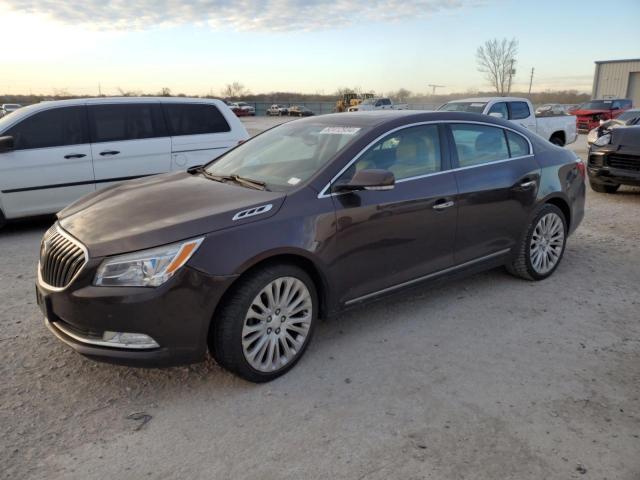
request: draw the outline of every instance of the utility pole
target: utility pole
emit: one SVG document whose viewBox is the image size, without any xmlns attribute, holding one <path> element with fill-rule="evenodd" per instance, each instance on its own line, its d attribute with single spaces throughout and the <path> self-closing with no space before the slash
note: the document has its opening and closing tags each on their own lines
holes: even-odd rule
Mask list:
<svg viewBox="0 0 640 480">
<path fill-rule="evenodd" d="M 534 73 L 534 67 L 532 67 L 531 71 L 530 80 L 529 89 L 528 94 L 530 95 L 531 94 L 532 84 Z"/>
<path fill-rule="evenodd" d="M 101 97 L 102 95 L 101 89 L 101 85 L 99 82 L 98 87 L 98 96 Z"/>
<path fill-rule="evenodd" d="M 442 85 L 430 84 L 428 86 L 432 88 L 432 95 L 435 95 L 437 87 L 438 88 L 443 88 L 446 86 Z"/>
</svg>

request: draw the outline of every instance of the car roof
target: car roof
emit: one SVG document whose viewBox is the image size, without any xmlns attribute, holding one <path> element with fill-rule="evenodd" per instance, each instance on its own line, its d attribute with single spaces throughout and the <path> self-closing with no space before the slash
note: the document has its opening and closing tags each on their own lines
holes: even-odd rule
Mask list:
<svg viewBox="0 0 640 480">
<path fill-rule="evenodd" d="M 461 99 L 452 100 L 445 103 L 452 103 L 481 102 L 486 103 L 494 100 L 507 101 L 526 101 L 526 99 L 519 97 L 499 97 L 473 97 Z"/>
</svg>

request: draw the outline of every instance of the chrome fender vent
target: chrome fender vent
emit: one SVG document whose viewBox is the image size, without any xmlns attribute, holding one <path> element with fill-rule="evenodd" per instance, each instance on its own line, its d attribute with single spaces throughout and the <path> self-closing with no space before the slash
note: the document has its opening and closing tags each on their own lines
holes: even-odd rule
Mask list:
<svg viewBox="0 0 640 480">
<path fill-rule="evenodd" d="M 232 220 L 234 221 L 243 219 L 249 217 L 259 215 L 265 213 L 269 211 L 273 208 L 273 204 L 267 204 L 261 206 L 255 207 L 238 212 L 233 216 Z"/>
</svg>

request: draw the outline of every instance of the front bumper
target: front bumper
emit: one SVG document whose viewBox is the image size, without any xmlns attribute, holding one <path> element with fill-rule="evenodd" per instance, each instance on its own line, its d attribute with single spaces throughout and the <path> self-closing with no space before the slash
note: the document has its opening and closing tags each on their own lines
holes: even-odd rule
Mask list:
<svg viewBox="0 0 640 480">
<path fill-rule="evenodd" d="M 235 277 L 213 277 L 185 266 L 164 285 L 156 288 L 132 287 L 98 287 L 91 284 L 94 269 L 88 269 L 68 287 L 61 291 L 52 291 L 39 280 L 36 285 L 37 302 L 45 318 L 45 323 L 55 336 L 79 353 L 96 360 L 133 366 L 162 367 L 196 362 L 204 359 L 207 351 L 207 338 L 213 314 L 220 299 Z M 147 335 L 157 342 L 157 348 L 126 347 L 105 345 L 101 340 L 105 331 L 139 333 Z"/>
<path fill-rule="evenodd" d="M 640 186 L 640 171 L 635 171 L 619 169 L 608 167 L 594 167 L 588 166 L 587 171 L 590 181 L 596 183 L 606 185 L 621 185 L 619 184 L 634 186 Z"/>
</svg>

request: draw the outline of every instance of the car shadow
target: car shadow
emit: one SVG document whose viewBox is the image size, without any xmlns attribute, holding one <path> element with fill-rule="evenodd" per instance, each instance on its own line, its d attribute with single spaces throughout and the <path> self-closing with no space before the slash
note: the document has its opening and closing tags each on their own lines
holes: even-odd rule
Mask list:
<svg viewBox="0 0 640 480">
<path fill-rule="evenodd" d="M 25 219 L 13 220 L 8 222 L 0 231 L 0 236 L 18 233 L 28 233 L 39 230 L 48 229 L 55 222 L 56 218 L 54 215 L 46 215 L 44 216 L 32 217 Z"/>
</svg>

